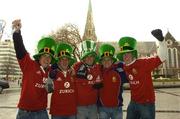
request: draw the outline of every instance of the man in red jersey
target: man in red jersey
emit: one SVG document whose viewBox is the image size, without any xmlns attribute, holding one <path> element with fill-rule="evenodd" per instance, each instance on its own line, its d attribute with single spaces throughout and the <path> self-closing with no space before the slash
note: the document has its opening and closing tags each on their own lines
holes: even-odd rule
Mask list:
<svg viewBox="0 0 180 119">
<path fill-rule="evenodd" d="M 130 37 L 123 37 L 119 40 L 120 52 L 118 55 L 118 59 L 122 59 L 125 63 L 124 69 L 126 72 L 127 76 L 129 80 L 131 93 L 131 100 L 128 106 L 127 113 L 127 119 L 155 119 L 155 93 L 154 91 L 152 79 L 151 72 L 161 64 L 165 61 L 167 54 L 167 47 L 162 34 L 162 31 L 159 29 L 152 31 L 153 36 L 157 38 L 159 42 L 159 46 L 158 50 L 157 55 L 141 59 L 137 59 L 137 54 L 136 45 L 136 41 L 134 38 Z"/>
<path fill-rule="evenodd" d="M 77 119 L 97 119 L 97 105 L 96 107 L 97 97 L 98 93 L 97 88 L 99 88 L 102 86 L 100 82 L 101 80 L 101 73 L 100 68 L 98 64 L 96 64 L 96 56 L 97 58 L 96 51 L 96 43 L 91 40 L 86 40 L 82 42 L 82 54 L 81 61 L 76 63 L 74 66 L 74 69 L 76 73 L 76 78 L 77 96 L 77 102 L 78 106 Z"/>
<path fill-rule="evenodd" d="M 49 70 L 50 70 L 50 65 L 54 60 L 54 56 L 53 58 L 54 52 L 54 48 L 55 42 L 52 38 L 48 37 L 42 38 L 38 43 L 37 50 L 38 48 L 38 54 L 37 54 L 33 56 L 35 60 L 31 59 L 29 54 L 26 50 L 24 45 L 23 42 L 20 29 L 21 29 L 21 22 L 20 20 L 16 20 L 12 22 L 13 31 L 13 37 L 14 45 L 16 53 L 16 56 L 18 60 L 21 70 L 23 74 L 22 83 L 22 88 L 18 106 L 19 109 L 17 115 L 16 119 L 48 119 L 48 115 L 46 110 L 47 106 L 47 93 L 44 87 L 44 85 L 47 79 Z"/>
<path fill-rule="evenodd" d="M 64 43 L 62 42 L 57 45 L 56 51 L 55 55 L 56 53 L 58 63 L 57 64 L 57 69 L 51 71 L 50 74 L 50 78 L 53 78 L 54 90 L 51 97 L 50 112 L 51 116 L 52 114 L 52 119 L 75 119 L 76 117 L 77 110 L 76 95 L 75 80 L 73 76 L 72 68 L 71 67 L 76 60 L 75 59 L 72 55 L 73 54 L 73 50 L 72 46 L 66 43 Z M 57 74 L 53 75 L 51 75 L 55 72 Z"/>
<path fill-rule="evenodd" d="M 114 70 L 114 64 L 116 60 L 116 58 L 114 58 L 115 49 L 112 45 L 108 44 L 102 44 L 99 49 L 100 61 L 102 65 L 103 71 L 102 69 L 103 88 L 100 89 L 99 100 L 100 98 L 99 109 L 99 119 L 122 119 L 122 102 L 121 98 L 118 98 L 123 94 L 119 93 L 121 92 L 121 78 L 118 72 Z"/>
</svg>

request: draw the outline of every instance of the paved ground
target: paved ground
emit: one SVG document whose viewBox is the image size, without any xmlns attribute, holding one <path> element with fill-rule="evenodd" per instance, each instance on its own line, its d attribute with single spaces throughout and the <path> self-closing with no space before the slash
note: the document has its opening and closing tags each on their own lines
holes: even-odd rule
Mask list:
<svg viewBox="0 0 180 119">
<path fill-rule="evenodd" d="M 156 89 L 156 119 L 180 119 L 180 89 L 178 88 L 169 88 L 165 89 Z M 15 86 L 8 90 L 5 90 L 3 94 L 0 94 L 0 119 L 15 119 L 15 117 L 17 110 L 16 106 L 18 102 L 19 96 L 20 94 L 18 86 Z M 126 115 L 126 111 L 128 103 L 130 98 L 130 94 L 129 90 L 125 90 L 124 95 L 124 105 L 123 109 L 124 113 L 123 114 L 124 119 L 125 119 Z M 50 94 L 49 97 L 50 99 Z"/>
<path fill-rule="evenodd" d="M 180 119 L 180 89 L 178 88 L 170 88 L 166 89 L 156 89 L 156 119 Z M 124 104 L 125 104 L 123 108 L 125 112 L 124 114 L 123 112 L 124 116 L 124 119 L 125 119 L 126 115 L 125 117 L 126 114 L 127 105 L 129 101 L 130 94 L 128 90 L 127 89 L 124 93 L 124 100 L 125 100 Z"/>
</svg>

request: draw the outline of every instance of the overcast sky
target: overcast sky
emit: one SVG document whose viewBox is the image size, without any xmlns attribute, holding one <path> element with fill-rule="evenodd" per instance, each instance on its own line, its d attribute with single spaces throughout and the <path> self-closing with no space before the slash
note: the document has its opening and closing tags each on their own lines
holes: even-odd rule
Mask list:
<svg viewBox="0 0 180 119">
<path fill-rule="evenodd" d="M 97 37 L 99 41 L 118 41 L 120 37 L 126 36 L 130 36 L 134 37 L 139 41 L 155 41 L 155 37 L 152 37 L 150 33 L 152 29 L 158 28 L 162 29 L 164 34 L 169 30 L 176 40 L 180 40 L 180 16 L 179 18 L 180 5 L 179 0 L 91 0 L 92 4 L 93 15 L 96 33 Z M 81 36 L 82 34 L 83 36 L 86 19 L 88 7 L 89 0 L 1 0 L 0 3 L 1 4 L 0 11 L 0 19 L 3 19 L 7 21 L 6 32 L 10 34 L 10 28 L 12 20 L 19 18 L 22 20 L 22 33 L 25 45 L 27 49 L 30 53 L 33 53 L 38 41 L 42 37 L 40 36 L 48 34 L 52 31 L 60 27 L 66 23 L 71 23 L 76 24 L 79 28 Z"/>
</svg>

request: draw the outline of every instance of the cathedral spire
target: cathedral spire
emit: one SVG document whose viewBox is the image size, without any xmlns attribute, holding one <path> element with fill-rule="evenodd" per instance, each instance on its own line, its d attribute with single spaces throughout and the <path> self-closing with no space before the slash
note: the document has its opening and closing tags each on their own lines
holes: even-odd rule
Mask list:
<svg viewBox="0 0 180 119">
<path fill-rule="evenodd" d="M 94 24 L 93 19 L 92 9 L 91 0 L 89 0 L 89 3 L 87 16 L 85 29 L 84 33 L 83 40 L 90 39 L 94 41 L 97 41 L 97 38 L 95 32 L 95 28 Z"/>
</svg>

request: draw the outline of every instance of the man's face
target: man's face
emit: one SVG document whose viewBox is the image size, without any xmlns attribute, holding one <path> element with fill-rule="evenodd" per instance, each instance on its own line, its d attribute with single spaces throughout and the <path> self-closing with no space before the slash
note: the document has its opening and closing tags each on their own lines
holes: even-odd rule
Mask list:
<svg viewBox="0 0 180 119">
<path fill-rule="evenodd" d="M 123 56 L 123 62 L 124 60 L 125 64 L 128 64 L 132 62 L 133 61 L 133 57 L 132 53 L 125 53 Z"/>
<path fill-rule="evenodd" d="M 84 60 L 84 62 L 88 65 L 93 65 L 95 58 L 93 55 L 91 55 L 87 56 Z"/>
<path fill-rule="evenodd" d="M 58 64 L 61 68 L 63 70 L 67 70 L 69 67 L 69 59 L 65 57 L 63 58 L 61 58 L 58 63 Z"/>
<path fill-rule="evenodd" d="M 41 54 L 39 61 L 40 65 L 44 68 L 46 68 L 50 65 L 51 61 L 52 60 L 50 55 L 48 54 L 43 54 L 42 56 Z"/>
<path fill-rule="evenodd" d="M 108 68 L 111 67 L 112 63 L 113 64 L 112 58 L 111 57 L 107 57 L 102 59 L 102 64 L 104 68 Z"/>
</svg>

